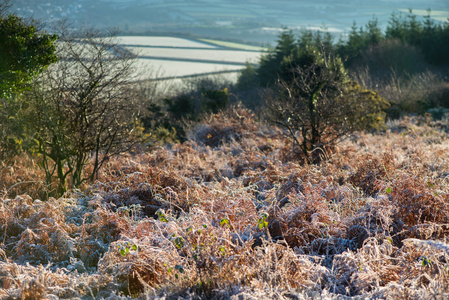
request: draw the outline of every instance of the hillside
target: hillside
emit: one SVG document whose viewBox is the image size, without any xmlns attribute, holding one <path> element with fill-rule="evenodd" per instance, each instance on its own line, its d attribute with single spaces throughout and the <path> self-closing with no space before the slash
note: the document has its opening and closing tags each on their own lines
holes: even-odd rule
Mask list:
<svg viewBox="0 0 449 300">
<path fill-rule="evenodd" d="M 76 26 L 83 24 L 102 28 L 113 27 L 118 28 L 125 33 L 137 33 L 189 35 L 263 43 L 273 43 L 281 25 L 296 29 L 302 28 L 317 29 L 326 27 L 329 31 L 338 35 L 349 31 L 353 22 L 360 24 L 365 24 L 375 16 L 381 24 L 387 24 L 392 11 L 414 9 L 418 15 L 426 14 L 426 10 L 430 8 L 433 12 L 432 17 L 439 21 L 446 21 L 449 16 L 449 8 L 446 0 L 387 1 L 331 1 L 323 0 L 311 2 L 307 1 L 240 1 L 217 0 L 213 1 L 200 0 L 188 1 L 137 0 L 119 1 L 106 0 L 100 1 L 88 1 L 84 0 L 68 1 L 48 0 L 44 1 L 12 0 L 13 8 L 20 15 L 48 20 L 67 19 Z"/>
<path fill-rule="evenodd" d="M 3 189 L 0 216 L 1 227 L 0 296 L 6 299 L 124 299 L 126 295 L 135 298 L 180 298 L 287 299 L 319 298 L 442 299 L 449 297 L 449 193 L 447 180 L 449 174 L 448 123 L 440 121 L 436 122 L 429 117 L 407 118 L 388 123 L 385 131 L 375 134 L 360 132 L 353 134 L 329 152 L 328 158 L 317 165 L 304 164 L 292 156 L 291 147 L 279 129 L 259 123 L 252 112 L 238 106 L 208 118 L 190 132 L 190 139 L 182 144 L 154 148 L 150 151 L 136 149 L 131 153 L 109 160 L 96 183 L 71 192 L 61 199 L 38 200 L 43 188 L 38 182 L 43 177 L 34 161 L 23 156 L 0 168 L 0 182 Z"/>
</svg>

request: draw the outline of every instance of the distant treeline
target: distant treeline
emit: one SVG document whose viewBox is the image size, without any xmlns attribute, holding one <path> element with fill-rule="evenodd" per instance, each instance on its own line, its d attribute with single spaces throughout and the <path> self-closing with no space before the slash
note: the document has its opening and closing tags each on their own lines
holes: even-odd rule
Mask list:
<svg viewBox="0 0 449 300">
<path fill-rule="evenodd" d="M 410 14 L 392 13 L 388 26 L 384 32 L 380 29 L 377 19 L 373 19 L 364 26 L 359 27 L 354 23 L 347 40 L 335 41 L 333 35 L 327 32 L 304 30 L 297 37 L 292 30 L 285 30 L 278 36 L 277 45 L 261 58 L 258 70 L 245 69 L 239 81 L 241 87 L 257 83 L 264 87 L 273 83 L 287 66 L 294 64 L 301 50 L 308 47 L 324 48 L 327 52 L 340 55 L 347 68 L 365 65 L 371 67 L 373 72 L 380 68 L 382 73 L 387 69 L 392 69 L 396 72 L 414 73 L 423 65 L 449 65 L 449 22 L 436 22 L 430 17 L 431 11 L 424 18 L 418 18 L 410 10 Z"/>
<path fill-rule="evenodd" d="M 258 66 L 247 65 L 241 73 L 236 88 L 246 93 L 240 93 L 242 101 L 250 107 L 256 108 L 260 106 L 260 99 L 255 92 L 250 93 L 246 91 L 271 87 L 280 79 L 287 80 L 292 68 L 309 64 L 304 59 L 304 52 L 312 48 L 340 58 L 352 79 L 362 86 L 375 91 L 388 100 L 391 105 L 387 112 L 389 118 L 396 118 L 402 115 L 412 113 L 422 114 L 428 112 L 434 114 L 432 109 L 437 110 L 437 116 L 442 117 L 449 109 L 449 84 L 447 80 L 449 73 L 449 22 L 439 22 L 432 20 L 430 10 L 427 16 L 417 18 L 411 11 L 407 14 L 403 13 L 393 13 L 384 32 L 375 18 L 371 20 L 365 25 L 359 27 L 355 22 L 347 38 L 336 41 L 333 35 L 328 32 L 304 30 L 298 34 L 286 29 L 279 34 L 276 46 L 261 57 Z"/>
<path fill-rule="evenodd" d="M 411 46 L 417 47 L 424 56 L 427 62 L 436 65 L 445 64 L 449 64 L 449 22 L 435 22 L 431 17 L 431 12 L 429 9 L 427 15 L 419 20 L 410 9 L 410 13 L 406 15 L 399 13 L 393 13 L 385 32 L 382 32 L 376 19 L 372 20 L 365 27 L 359 27 L 354 23 L 347 42 L 340 42 L 337 46 L 337 50 L 341 57 L 345 57 L 351 60 L 355 58 L 364 50 L 370 47 L 377 45 L 383 41 L 388 40 L 396 39 Z"/>
</svg>

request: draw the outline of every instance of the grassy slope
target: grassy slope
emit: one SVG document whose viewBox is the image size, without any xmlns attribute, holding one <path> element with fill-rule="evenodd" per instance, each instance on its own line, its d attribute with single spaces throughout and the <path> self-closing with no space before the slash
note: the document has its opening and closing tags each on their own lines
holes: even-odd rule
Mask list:
<svg viewBox="0 0 449 300">
<path fill-rule="evenodd" d="M 29 195 L 11 197 L 4 194 L 0 212 L 1 232 L 0 297 L 57 296 L 61 298 L 92 297 L 100 298 L 122 293 L 137 297 L 160 295 L 200 295 L 204 298 L 232 296 L 289 299 L 296 294 L 336 297 L 340 295 L 388 298 L 430 298 L 434 293 L 445 299 L 449 296 L 449 252 L 448 247 L 449 225 L 448 152 L 447 124 L 437 124 L 428 120 L 406 119 L 389 124 L 389 130 L 382 134 L 357 133 L 334 149 L 326 162 L 319 165 L 303 165 L 291 158 L 289 145 L 277 129 L 261 126 L 252 113 L 239 107 L 213 117 L 192 132 L 192 141 L 168 148 L 157 148 L 150 152 L 136 153 L 110 160 L 97 183 L 84 189 L 84 194 L 74 193 L 66 199 L 35 200 L 36 185 L 17 185 L 10 193 L 27 191 Z M 11 167 L 0 169 L 3 186 L 41 176 L 31 162 L 21 158 Z"/>
</svg>

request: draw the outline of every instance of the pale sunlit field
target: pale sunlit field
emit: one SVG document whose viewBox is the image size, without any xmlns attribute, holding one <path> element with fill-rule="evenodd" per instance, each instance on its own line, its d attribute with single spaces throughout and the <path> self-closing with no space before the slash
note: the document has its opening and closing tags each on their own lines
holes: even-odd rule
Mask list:
<svg viewBox="0 0 449 300">
<path fill-rule="evenodd" d="M 151 79 L 168 79 L 190 77 L 223 73 L 229 79 L 235 80 L 239 71 L 244 68 L 246 62 L 253 63 L 257 63 L 264 48 L 247 45 L 243 44 L 224 42 L 216 40 L 209 40 L 197 41 L 183 38 L 167 37 L 122 36 L 118 38 L 118 43 L 137 56 L 135 64 L 138 75 L 136 80 Z"/>
</svg>

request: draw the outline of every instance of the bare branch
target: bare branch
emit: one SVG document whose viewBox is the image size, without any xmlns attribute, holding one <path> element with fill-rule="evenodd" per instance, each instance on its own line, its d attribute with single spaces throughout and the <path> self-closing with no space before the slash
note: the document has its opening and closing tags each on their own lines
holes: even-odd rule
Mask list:
<svg viewBox="0 0 449 300">
<path fill-rule="evenodd" d="M 302 153 L 309 162 L 316 162 L 320 159 L 314 156 L 315 149 L 336 143 L 339 139 L 355 129 L 360 129 L 368 124 L 362 124 L 363 116 L 368 115 L 377 117 L 370 119 L 375 123 L 383 120 L 380 108 L 372 104 L 380 103 L 379 97 L 369 98 L 368 93 L 360 87 L 349 80 L 341 60 L 325 52 L 324 47 L 321 53 L 314 51 L 303 54 L 314 59 L 307 65 L 290 66 L 289 75 L 283 79 L 279 78 L 274 88 L 266 92 L 264 97 L 266 101 L 266 115 L 269 121 L 285 129 L 292 142 L 300 147 Z M 301 142 L 297 137 L 297 133 L 301 133 Z"/>
<path fill-rule="evenodd" d="M 68 175 L 57 171 L 61 186 L 65 185 L 65 176 L 71 175 L 74 187 L 87 180 L 94 180 L 97 172 L 107 158 L 128 150 L 139 140 L 135 122 L 142 106 L 138 104 L 132 88 L 129 83 L 133 72 L 133 58 L 129 53 L 121 52 L 117 54 L 114 50 L 114 39 L 110 36 L 102 36 L 99 32 L 92 30 L 80 30 L 74 33 L 62 28 L 58 45 L 58 54 L 61 58 L 59 62 L 49 67 L 46 73 L 39 78 L 39 86 L 44 88 L 34 90 L 34 95 L 31 99 L 35 110 L 41 111 L 42 117 L 36 119 L 35 128 L 42 128 L 35 135 L 42 140 L 42 151 L 57 164 L 59 169 L 67 169 Z M 85 174 L 84 166 L 88 163 L 89 159 L 93 159 L 94 167 L 90 174 Z"/>
</svg>

